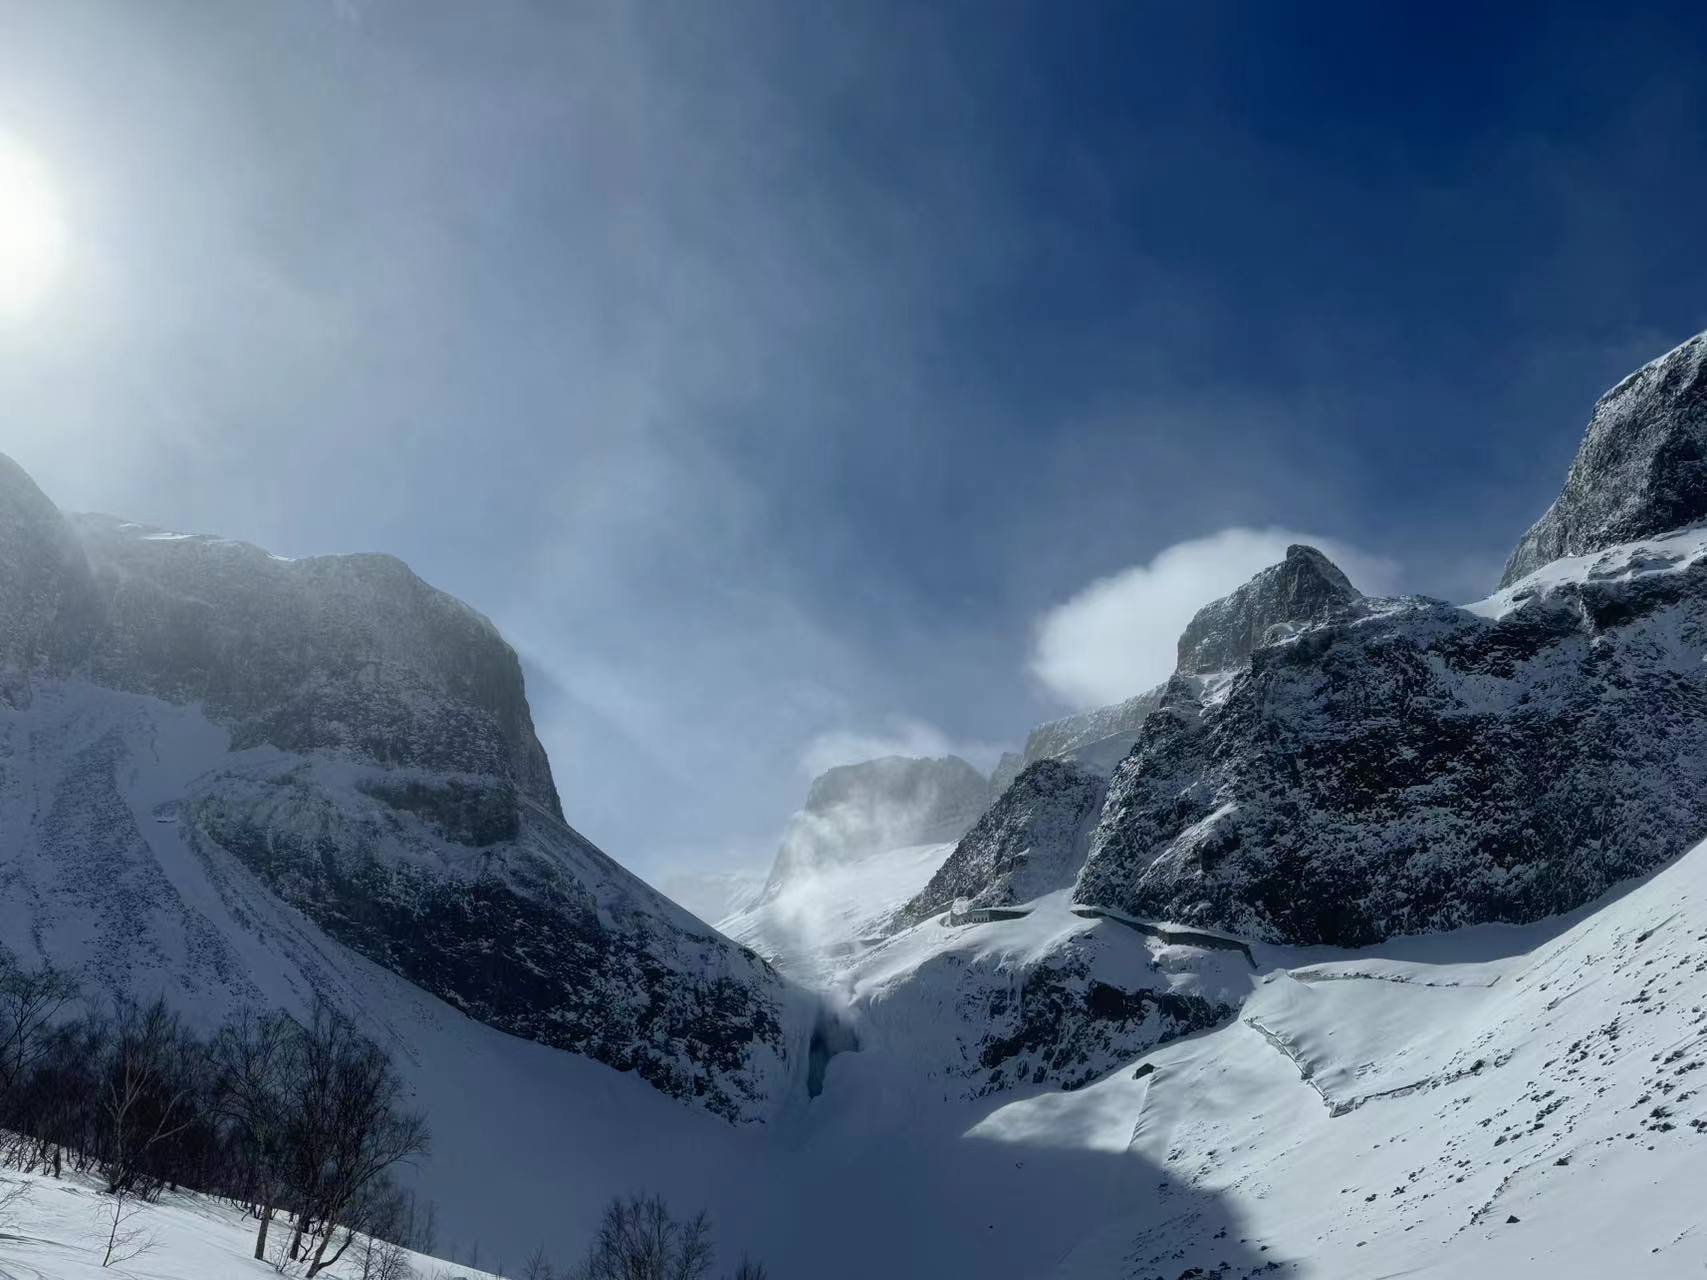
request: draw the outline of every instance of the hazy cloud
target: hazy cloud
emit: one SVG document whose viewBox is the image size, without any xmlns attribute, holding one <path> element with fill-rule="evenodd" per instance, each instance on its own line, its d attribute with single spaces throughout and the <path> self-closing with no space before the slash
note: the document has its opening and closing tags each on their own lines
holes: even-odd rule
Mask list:
<svg viewBox="0 0 1707 1280">
<path fill-rule="evenodd" d="M 1158 6 L 1038 6 L 1036 20 L 991 22 L 957 6 L 502 4 L 375 0 L 252 5 L 0 2 L 0 124 L 50 171 L 67 234 L 62 270 L 25 325 L 0 326 L 0 443 L 64 506 L 245 539 L 286 554 L 385 549 L 488 614 L 529 658 L 529 695 L 572 822 L 633 867 L 763 862 L 805 791 L 802 772 L 884 751 L 963 754 L 983 767 L 1059 706 L 1132 691 L 1166 669 L 1183 618 L 1281 550 L 1182 575 L 1153 549 L 1216 528 L 1331 527 L 1356 546 L 1402 549 L 1408 584 L 1445 595 L 1485 592 L 1509 546 L 1554 494 L 1597 391 L 1701 324 L 1692 210 L 1704 183 L 1698 78 L 1660 39 L 1575 73 L 1553 80 L 1493 153 L 1455 112 L 1333 112 L 1368 124 L 1380 146 L 1360 147 L 1312 117 L 1360 77 L 1318 75 L 1319 41 L 1297 23 Z M 1509 103 L 1507 48 L 1440 27 L 1446 45 L 1488 53 L 1477 86 Z M 1229 45 L 1282 74 L 1215 79 L 1189 50 Z M 1596 127 L 1572 139 L 1555 127 L 1561 92 Z M 1640 39 L 1643 19 L 1616 15 L 1619 38 Z M 1263 95 L 1311 84 L 1302 103 Z"/>
<path fill-rule="evenodd" d="M 1158 685 L 1174 671 L 1177 639 L 1197 609 L 1235 589 L 1262 569 L 1283 559 L 1288 545 L 1305 542 L 1322 550 L 1367 594 L 1394 590 L 1398 580 L 1398 564 L 1328 538 L 1276 528 L 1234 528 L 1167 547 L 1147 562 L 1095 581 L 1038 619 L 1031 671 L 1050 691 L 1076 708 L 1107 705 Z"/>
<path fill-rule="evenodd" d="M 992 767 L 1003 749 L 999 744 L 955 740 L 934 725 L 902 716 L 890 716 L 877 731 L 838 729 L 817 734 L 807 745 L 801 756 L 799 770 L 802 775 L 814 777 L 833 767 L 889 756 L 938 758 L 949 755 L 958 756 L 986 772 Z"/>
</svg>

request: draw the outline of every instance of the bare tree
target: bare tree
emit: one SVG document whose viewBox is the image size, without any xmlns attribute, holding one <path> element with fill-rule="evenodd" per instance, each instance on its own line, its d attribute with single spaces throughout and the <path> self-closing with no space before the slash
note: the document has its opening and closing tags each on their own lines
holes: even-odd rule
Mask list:
<svg viewBox="0 0 1707 1280">
<path fill-rule="evenodd" d="M 733 1276 L 733 1280 L 767 1280 L 767 1270 L 763 1265 L 753 1261 L 744 1254 Z"/>
<path fill-rule="evenodd" d="M 163 1180 L 153 1158 L 157 1149 L 188 1128 L 195 1121 L 193 1065 L 200 1049 L 183 1031 L 179 1019 L 160 998 L 146 1008 L 120 1004 L 100 1105 L 107 1125 L 108 1154 L 107 1189 L 109 1193 L 149 1192 Z"/>
<path fill-rule="evenodd" d="M 635 1195 L 613 1199 L 607 1207 L 591 1249 L 573 1276 L 575 1280 L 699 1280 L 711 1270 L 713 1251 L 709 1218 L 702 1212 L 688 1221 L 676 1221 L 660 1197 Z"/>
<path fill-rule="evenodd" d="M 400 1245 L 369 1234 L 365 1239 L 360 1258 L 359 1280 L 407 1280 L 414 1275 L 407 1251 Z"/>
<path fill-rule="evenodd" d="M 415 1192 L 411 1190 L 407 1194 L 404 1219 L 399 1242 L 415 1252 L 426 1255 L 437 1255 L 437 1222 L 436 1203 L 429 1200 L 423 1208 L 418 1202 Z"/>
<path fill-rule="evenodd" d="M 265 1260 L 268 1231 L 281 1194 L 287 1165 L 289 1125 L 286 1113 L 286 1090 L 295 1067 L 298 1027 L 283 1013 L 260 1014 L 245 1007 L 223 1027 L 212 1045 L 211 1059 L 215 1077 L 215 1107 L 231 1127 L 246 1165 L 259 1220 L 253 1257 Z"/>
<path fill-rule="evenodd" d="M 546 1257 L 542 1243 L 530 1256 L 525 1264 L 522 1280 L 553 1280 L 553 1269 Z"/>
<path fill-rule="evenodd" d="M 47 964 L 30 971 L 9 958 L 0 955 L 0 1097 L 7 1095 L 22 1081 L 49 1045 L 47 1033 L 78 994 L 79 986 L 72 976 Z"/>
<path fill-rule="evenodd" d="M 320 1236 L 310 1255 L 306 1275 L 310 1280 L 337 1262 L 351 1243 L 366 1198 L 378 1190 L 390 1169 L 427 1151 L 429 1134 L 422 1114 L 404 1108 L 403 1084 L 384 1052 L 323 1001 L 316 1005 L 309 1025 L 300 1036 L 301 1066 L 291 1102 L 298 1126 L 297 1149 L 292 1162 L 304 1200 L 291 1253 L 295 1257 L 310 1219 L 320 1223 Z M 344 1242 L 328 1257 L 327 1252 L 340 1224 L 344 1227 Z"/>
<path fill-rule="evenodd" d="M 144 1204 L 122 1191 L 112 1196 L 103 1209 L 103 1222 L 106 1228 L 105 1250 L 101 1266 L 105 1268 L 132 1260 L 153 1249 L 157 1242 L 139 1219 L 145 1210 Z"/>
</svg>

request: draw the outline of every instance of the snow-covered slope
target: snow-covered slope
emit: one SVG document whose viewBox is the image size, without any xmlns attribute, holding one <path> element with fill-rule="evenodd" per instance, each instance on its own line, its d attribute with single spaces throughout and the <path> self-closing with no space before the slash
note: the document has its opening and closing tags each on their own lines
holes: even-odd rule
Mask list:
<svg viewBox="0 0 1707 1280">
<path fill-rule="evenodd" d="M 533 732 L 517 657 L 488 621 L 383 555 L 283 560 L 241 543 L 163 533 L 101 517 L 64 518 L 12 462 L 0 458 L 0 596 L 13 608 L 0 623 L 0 884 L 0 943 L 23 956 L 82 966 L 99 986 L 147 995 L 158 989 L 227 1006 L 249 998 L 276 962 L 255 934 L 282 903 L 329 937 L 489 1024 L 638 1073 L 658 1088 L 735 1120 L 760 1120 L 786 1105 L 792 1052 L 809 1037 L 814 1002 L 760 961 L 630 875 L 563 823 L 549 767 Z M 293 973 L 308 986 L 335 982 L 341 956 Z"/>
<path fill-rule="evenodd" d="M 840 960 L 868 948 L 886 932 L 894 916 L 920 890 L 954 849 L 952 842 L 879 849 L 853 861 L 823 867 L 815 873 L 795 875 L 775 885 L 755 902 L 720 921 L 718 927 L 728 937 L 753 948 L 796 980 L 815 986 L 823 985 Z"/>
<path fill-rule="evenodd" d="M 1699 847 L 1652 879 L 1577 917 L 1528 927 L 1486 926 L 1339 955 L 1258 949 L 1258 962 L 1291 966 L 1263 973 L 1238 1019 L 1213 1033 L 1151 1051 L 1137 1074 L 1125 1070 L 1079 1093 L 1041 1096 L 1002 1108 L 978 1131 L 1026 1147 L 1068 1134 L 1165 1173 L 1154 1195 L 1133 1202 L 1124 1218 L 1078 1246 L 1060 1277 L 1177 1276 L 1193 1265 L 1238 1276 L 1271 1259 L 1290 1276 L 1699 1276 L 1704 1262 L 1698 1176 L 1707 1135 L 1707 1098 L 1698 1082 L 1707 1057 L 1707 847 Z"/>
<path fill-rule="evenodd" d="M 992 797 L 988 780 L 968 763 L 954 756 L 933 759 L 891 756 L 830 769 L 812 781 L 805 804 L 789 821 L 763 891 L 718 922 L 721 930 L 806 982 L 822 983 L 840 959 L 859 951 L 887 930 L 895 913 L 924 886 L 954 847 L 954 842 L 977 821 Z"/>
<path fill-rule="evenodd" d="M 103 1266 L 113 1228 L 113 1201 L 101 1193 L 98 1181 L 72 1174 L 62 1179 L 0 1170 L 0 1199 L 26 1188 L 0 1216 L 0 1275 L 57 1280 L 235 1280 L 263 1280 L 280 1275 L 271 1262 L 254 1259 L 255 1220 L 227 1203 L 186 1192 L 167 1192 L 158 1203 L 126 1202 L 120 1233 L 127 1242 L 114 1246 L 111 1270 Z M 414 1280 L 498 1280 L 495 1273 L 404 1250 L 400 1256 Z M 369 1244 L 359 1236 L 340 1261 L 322 1274 L 333 1280 L 361 1280 Z"/>
<path fill-rule="evenodd" d="M 1103 970 L 1163 968 L 1179 983 L 1246 1001 L 1239 1018 L 1159 1047 L 1087 1060 L 1091 1082 L 1073 1091 L 1026 1083 L 971 1097 L 972 1078 L 929 1077 L 926 1068 L 956 1013 L 948 992 L 894 979 L 933 959 L 902 936 L 866 957 L 855 1000 L 871 1004 L 861 1049 L 830 1060 L 822 1095 L 776 1127 L 735 1129 L 588 1060 L 508 1037 L 461 1017 L 372 966 L 354 979 L 409 1045 L 408 1068 L 433 1113 L 439 1144 L 478 1158 L 460 1166 L 434 1160 L 423 1174 L 440 1207 L 445 1251 L 513 1262 L 539 1243 L 568 1258 L 608 1193 L 655 1185 L 677 1206 L 707 1206 L 728 1249 L 750 1248 L 777 1273 L 836 1277 L 1175 1278 L 1200 1265 L 1209 1274 L 1331 1280 L 1404 1274 L 1477 1278 L 1699 1275 L 1697 1169 L 1707 1097 L 1693 1092 L 1707 1054 L 1707 847 L 1619 897 L 1565 920 L 1392 941 L 1362 953 L 1255 947 L 1256 969 L 1238 953 L 1170 946 L 1109 921 L 1083 921 L 1058 902 L 1027 919 L 955 930 L 963 965 L 1051 952 L 1075 929 L 1107 934 Z M 94 1212 L 88 1198 L 46 1188 L 65 1204 L 58 1228 L 27 1232 L 46 1250 Z M 207 1266 L 231 1247 L 209 1235 L 193 1256 Z M 80 1273 L 44 1264 L 52 1253 L 26 1259 L 52 1277 Z"/>
<path fill-rule="evenodd" d="M 1083 764 L 1106 777 L 1130 749 L 1143 722 L 1160 700 L 1161 690 L 1156 688 L 1118 703 L 1046 722 L 1036 727 L 1028 737 L 1023 754 L 1008 778 L 1009 782 L 1024 768 L 1044 759 L 1064 759 Z"/>
</svg>

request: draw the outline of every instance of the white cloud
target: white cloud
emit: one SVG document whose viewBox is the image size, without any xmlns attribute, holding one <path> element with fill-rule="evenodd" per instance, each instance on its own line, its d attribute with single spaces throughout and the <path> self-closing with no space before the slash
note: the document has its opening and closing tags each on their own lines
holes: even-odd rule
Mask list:
<svg viewBox="0 0 1707 1280">
<path fill-rule="evenodd" d="M 874 732 L 840 729 L 820 733 L 809 742 L 802 753 L 799 766 L 802 774 L 815 777 L 833 767 L 861 762 L 887 756 L 924 757 L 935 758 L 954 754 L 987 771 L 999 756 L 1001 749 L 997 744 L 956 741 L 933 725 L 907 717 L 890 716 L 881 730 Z"/>
<path fill-rule="evenodd" d="M 1277 528 L 1254 529 L 1235 527 L 1165 548 L 1150 561 L 1094 582 L 1038 619 L 1031 671 L 1050 691 L 1078 709 L 1113 703 L 1163 683 L 1175 668 L 1177 639 L 1195 612 L 1206 603 L 1226 595 L 1262 569 L 1283 559 L 1288 544 L 1306 543 L 1322 550 L 1366 593 L 1395 590 L 1399 567 L 1391 560 L 1367 554 L 1336 540 Z"/>
</svg>

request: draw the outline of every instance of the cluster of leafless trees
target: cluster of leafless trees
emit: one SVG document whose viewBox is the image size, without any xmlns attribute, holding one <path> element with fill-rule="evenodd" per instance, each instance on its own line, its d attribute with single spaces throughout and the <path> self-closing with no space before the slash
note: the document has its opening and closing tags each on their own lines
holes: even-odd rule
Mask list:
<svg viewBox="0 0 1707 1280">
<path fill-rule="evenodd" d="M 715 1255 L 710 1219 L 703 1211 L 688 1219 L 677 1219 L 659 1196 L 638 1194 L 613 1199 L 606 1208 L 598 1230 L 584 1258 L 572 1267 L 554 1268 L 541 1247 L 528 1259 L 520 1280 L 704 1280 L 712 1271 Z M 765 1267 L 743 1257 L 732 1275 L 732 1280 L 768 1280 Z"/>
<path fill-rule="evenodd" d="M 141 1203 L 180 1187 L 244 1205 L 256 1222 L 255 1257 L 314 1278 L 349 1255 L 361 1280 L 402 1280 L 410 1274 L 405 1251 L 435 1252 L 435 1212 L 398 1191 L 390 1173 L 428 1149 L 425 1117 L 407 1107 L 402 1083 L 384 1051 L 323 1002 L 301 1023 L 281 1011 L 240 1010 L 210 1038 L 197 1035 L 164 1001 L 90 1006 L 72 977 L 49 966 L 26 968 L 0 954 L 0 1164 L 58 1177 L 67 1170 L 99 1178 L 111 1198 L 105 1262 L 122 1261 L 147 1247 L 136 1210 Z M 705 1213 L 679 1220 L 656 1195 L 613 1199 L 584 1258 L 574 1266 L 553 1267 L 541 1249 L 524 1265 L 523 1280 L 706 1280 L 714 1265 L 713 1233 Z M 743 1258 L 732 1280 L 765 1280 L 765 1269 Z"/>
<path fill-rule="evenodd" d="M 387 1240 L 430 1250 L 431 1212 L 421 1213 L 393 1186 L 391 1171 L 428 1149 L 425 1117 L 407 1107 L 401 1082 L 384 1051 L 323 1002 L 301 1023 L 280 1012 L 241 1012 L 209 1039 L 198 1036 L 162 1001 L 85 1007 L 74 979 L 50 967 L 27 968 L 0 958 L 0 1159 L 21 1170 L 62 1176 L 65 1166 L 100 1177 L 115 1203 L 115 1234 L 125 1205 L 180 1186 L 245 1204 L 257 1220 L 255 1257 L 298 1264 L 309 1278 L 333 1265 L 356 1243 L 361 1270 L 373 1280 L 393 1280 L 402 1273 L 402 1252 Z M 269 1233 L 282 1223 L 269 1255 Z"/>
</svg>

